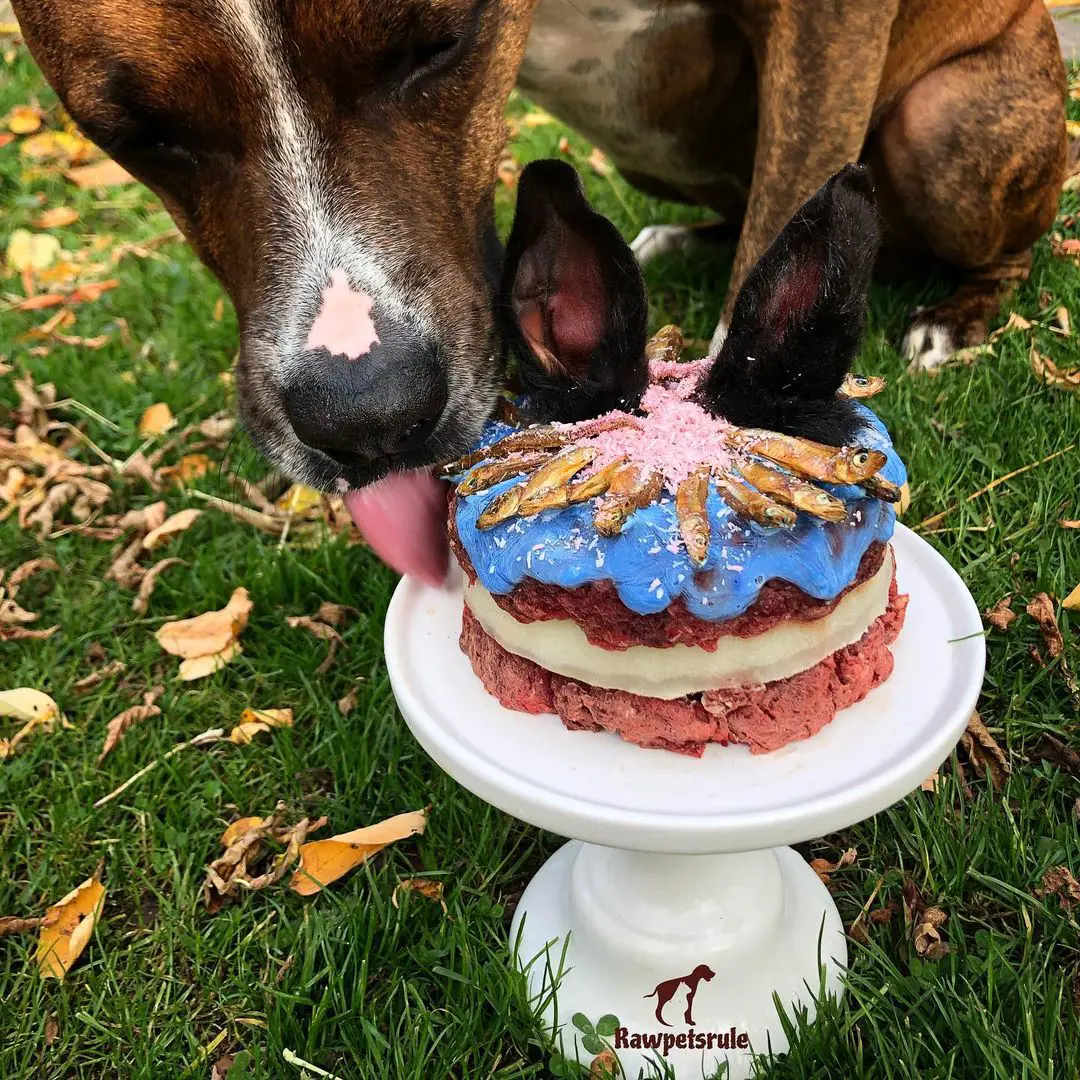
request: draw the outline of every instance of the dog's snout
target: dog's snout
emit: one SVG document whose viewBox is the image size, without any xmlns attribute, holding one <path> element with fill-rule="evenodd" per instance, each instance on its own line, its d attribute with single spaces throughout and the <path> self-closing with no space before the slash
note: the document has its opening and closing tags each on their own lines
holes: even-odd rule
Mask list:
<svg viewBox="0 0 1080 1080">
<path fill-rule="evenodd" d="M 302 442 L 325 453 L 344 464 L 357 464 L 359 460 L 400 459 L 408 463 L 409 454 L 420 450 L 438 425 L 448 397 L 447 380 L 435 345 L 409 328 L 381 329 L 381 341 L 356 360 L 321 348 L 307 350 L 296 363 L 296 373 L 283 389 L 284 408 L 295 433 Z"/>
</svg>

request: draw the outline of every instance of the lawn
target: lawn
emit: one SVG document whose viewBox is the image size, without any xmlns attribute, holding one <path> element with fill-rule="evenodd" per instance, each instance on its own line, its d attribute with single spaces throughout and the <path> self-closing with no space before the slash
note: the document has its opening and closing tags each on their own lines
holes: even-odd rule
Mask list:
<svg viewBox="0 0 1080 1080">
<path fill-rule="evenodd" d="M 72 726 L 30 735 L 0 766 L 0 916 L 35 916 L 96 872 L 108 891 L 94 935 L 63 983 L 37 976 L 34 932 L 0 938 L 0 1077 L 205 1077 L 226 1053 L 240 1056 L 232 1078 L 301 1077 L 285 1050 L 347 1080 L 545 1077 L 549 1062 L 505 945 L 515 902 L 531 874 L 562 841 L 500 814 L 456 786 L 417 747 L 396 710 L 381 653 L 382 621 L 395 576 L 344 532 L 296 529 L 283 538 L 218 511 L 197 493 L 244 502 L 234 477 L 260 482 L 268 471 L 241 434 L 203 447 L 211 466 L 185 486 L 112 476 L 103 518 L 165 500 L 169 511 L 203 509 L 195 523 L 142 561 L 175 556 L 185 562 L 162 573 L 144 614 L 132 610 L 133 591 L 104 576 L 126 541 L 93 537 L 63 508 L 44 539 L 10 513 L 0 525 L 0 569 L 45 555 L 59 564 L 22 585 L 17 602 L 60 630 L 47 638 L 0 641 L 0 690 L 28 686 L 51 694 Z M 1010 594 L 1018 618 L 1004 631 L 988 630 L 988 667 L 979 713 L 1003 754 L 998 779 L 961 749 L 936 784 L 854 828 L 803 845 L 806 859 L 857 856 L 830 881 L 846 927 L 867 909 L 853 941 L 847 998 L 760 1072 L 770 1078 L 874 1076 L 1060 1078 L 1080 1076 L 1080 943 L 1075 896 L 1040 892 L 1046 871 L 1063 866 L 1080 877 L 1080 763 L 1054 751 L 1048 736 L 1077 746 L 1077 701 L 1067 688 L 1066 663 L 1080 670 L 1076 613 L 1059 606 L 1080 579 L 1080 533 L 1058 523 L 1080 518 L 1080 396 L 1038 380 L 1028 359 L 1032 345 L 1064 370 L 1080 365 L 1078 339 L 1053 330 L 1059 305 L 1080 319 L 1080 268 L 1045 239 L 1037 246 L 1034 273 L 1009 307 L 1032 323 L 934 377 L 907 375 L 896 347 L 911 307 L 945 295 L 943 279 L 874 291 L 868 339 L 856 370 L 889 377 L 889 389 L 875 401 L 910 468 L 912 503 L 905 517 L 958 568 L 983 610 Z M 176 434 L 140 435 L 139 420 L 151 404 L 167 402 L 183 429 L 231 406 L 228 372 L 237 344 L 234 317 L 219 287 L 179 239 L 154 197 L 137 185 L 78 189 L 55 161 L 32 161 L 21 134 L 0 148 L 0 251 L 17 228 L 55 236 L 89 265 L 105 262 L 119 283 L 37 337 L 29 333 L 69 307 L 20 310 L 25 285 L 16 272 L 0 281 L 0 429 L 14 427 L 15 380 L 25 372 L 71 403 L 48 411 L 84 434 L 71 455 L 89 464 L 152 454 Z M 202 885 L 225 826 L 241 815 L 267 815 L 280 799 L 287 820 L 326 815 L 325 837 L 430 805 L 427 832 L 394 845 L 313 897 L 301 898 L 280 882 L 207 912 Z M 698 216 L 648 199 L 590 165 L 590 146 L 513 101 L 517 162 L 564 152 L 581 168 L 594 202 L 631 237 L 644 225 Z M 675 320 L 692 339 L 708 339 L 722 301 L 730 250 L 669 256 L 648 266 L 653 327 Z M 238 585 L 255 601 L 240 657 L 206 679 L 183 683 L 153 634 L 165 622 L 222 607 Z M 245 708 L 292 708 L 296 722 L 241 747 L 227 742 L 181 751 L 99 809 L 93 803 L 178 744 L 210 728 L 232 729 Z M 14 37 L 0 38 L 0 118 L 26 102 L 41 106 L 45 130 L 62 125 L 55 99 Z M 314 613 L 324 601 L 353 606 L 334 665 L 319 673 L 328 644 L 284 620 Z M 99 765 L 106 724 L 160 683 L 159 713 L 132 727 Z M 1025 605 L 1042 591 L 1052 597 L 1066 647 L 1055 659 Z M 946 914 L 934 949 L 906 923 L 905 892 Z M 33 226 L 43 209 L 73 207 L 79 219 L 59 229 Z M 421 893 L 394 890 L 415 877 L 441 882 L 446 909 Z M 1063 195 L 1060 237 L 1079 236 L 1077 195 Z M 75 684 L 113 660 L 126 666 L 85 693 Z M 500 224 L 508 226 L 513 187 L 499 185 Z M 968 502 L 966 497 L 1025 465 L 1032 467 Z M 192 446 L 175 446 L 160 461 L 174 465 Z M 0 736 L 12 738 L 18 721 L 0 719 Z"/>
</svg>

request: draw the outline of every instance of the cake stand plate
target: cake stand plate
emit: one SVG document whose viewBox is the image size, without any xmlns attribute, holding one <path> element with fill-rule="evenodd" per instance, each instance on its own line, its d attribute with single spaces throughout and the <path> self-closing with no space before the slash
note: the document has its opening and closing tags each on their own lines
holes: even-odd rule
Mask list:
<svg viewBox="0 0 1080 1080">
<path fill-rule="evenodd" d="M 516 953 L 545 1022 L 566 1055 L 588 1064 L 601 1038 L 616 1051 L 625 1076 L 709 1077 L 726 1059 L 731 1080 L 750 1075 L 750 1052 L 782 1051 L 788 1045 L 774 1001 L 812 1011 L 820 993 L 839 994 L 847 950 L 839 915 L 826 889 L 789 845 L 844 828 L 886 808 L 916 788 L 949 755 L 974 707 L 983 676 L 985 649 L 979 611 L 959 576 L 930 545 L 899 524 L 893 539 L 899 590 L 911 594 L 904 628 L 894 645 L 893 677 L 809 739 L 760 756 L 743 747 L 711 745 L 700 759 L 636 747 L 607 732 L 568 731 L 556 717 L 508 711 L 486 692 L 458 645 L 463 600 L 460 577 L 440 591 L 406 577 L 399 585 L 388 609 L 385 631 L 386 661 L 398 705 L 416 739 L 441 768 L 485 801 L 533 825 L 573 838 L 543 866 L 521 897 L 512 928 Z M 588 1025 L 570 1022 L 579 1013 L 600 1033 L 587 1038 Z"/>
</svg>

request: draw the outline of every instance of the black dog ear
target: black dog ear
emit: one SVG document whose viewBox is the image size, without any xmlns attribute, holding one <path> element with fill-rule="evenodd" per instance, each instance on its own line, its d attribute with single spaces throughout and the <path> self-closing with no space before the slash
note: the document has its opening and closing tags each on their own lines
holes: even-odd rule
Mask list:
<svg viewBox="0 0 1080 1080">
<path fill-rule="evenodd" d="M 869 170 L 851 164 L 832 176 L 788 223 L 751 272 L 736 299 L 728 335 L 698 394 L 707 409 L 743 427 L 761 427 L 839 446 L 852 437 L 861 422 L 851 400 L 837 394 L 860 343 L 866 316 L 866 296 L 879 241 L 878 220 Z"/>
<path fill-rule="evenodd" d="M 636 259 L 615 226 L 589 206 L 576 172 L 567 162 L 544 160 L 530 163 L 520 175 L 516 213 L 507 246 L 498 306 L 503 332 L 518 358 L 520 379 L 530 402 L 530 411 L 545 419 L 569 421 L 594 417 L 610 410 L 635 408 L 649 378 L 644 352 L 648 315 L 646 289 Z"/>
</svg>

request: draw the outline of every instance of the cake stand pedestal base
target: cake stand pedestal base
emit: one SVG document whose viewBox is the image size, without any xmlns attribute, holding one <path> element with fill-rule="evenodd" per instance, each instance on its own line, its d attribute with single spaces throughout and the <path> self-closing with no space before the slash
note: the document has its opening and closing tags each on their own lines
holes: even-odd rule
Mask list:
<svg viewBox="0 0 1080 1080">
<path fill-rule="evenodd" d="M 566 1055 L 586 1064 L 600 1047 L 587 1028 L 591 1024 L 617 1054 L 623 1078 L 635 1080 L 639 1074 L 699 1080 L 727 1060 L 730 1079 L 748 1076 L 749 1052 L 780 1051 L 788 1045 L 775 1003 L 813 1010 L 821 992 L 838 995 L 847 954 L 840 919 L 825 887 L 789 846 L 863 821 L 911 792 L 948 756 L 972 712 L 982 680 L 985 652 L 979 610 L 954 570 L 925 542 L 899 524 L 893 539 L 899 591 L 911 595 L 905 626 L 892 648 L 896 667 L 891 678 L 811 738 L 756 756 L 743 747 L 711 745 L 700 759 L 635 747 L 606 732 L 567 731 L 556 717 L 509 712 L 487 693 L 458 646 L 463 602 L 460 579 L 439 590 L 405 578 L 387 612 L 385 636 L 387 668 L 401 712 L 419 743 L 441 768 L 482 799 L 526 822 L 578 841 L 565 846 L 541 869 L 524 893 L 513 923 L 517 963 L 524 968 L 542 1021 Z"/>
<path fill-rule="evenodd" d="M 625 1076 L 663 1075 L 661 1062 L 666 1062 L 677 1078 L 710 1076 L 727 1060 L 729 1080 L 743 1080 L 751 1075 L 751 1048 L 781 1052 L 788 1046 L 773 997 L 775 993 L 792 1016 L 791 1005 L 804 1006 L 812 1017 L 822 984 L 828 994 L 839 995 L 847 953 L 841 918 L 826 888 L 798 854 L 788 847 L 724 855 L 666 855 L 626 851 L 572 841 L 560 849 L 533 878 L 519 903 L 512 928 L 518 962 L 527 972 L 531 998 L 544 1003 L 542 1015 L 549 1032 L 557 1032 L 563 1055 L 588 1066 L 597 1048 L 569 1021 L 578 1012 L 594 1024 L 603 1016 L 616 1016 L 619 1028 L 602 1036 L 616 1052 Z"/>
</svg>

